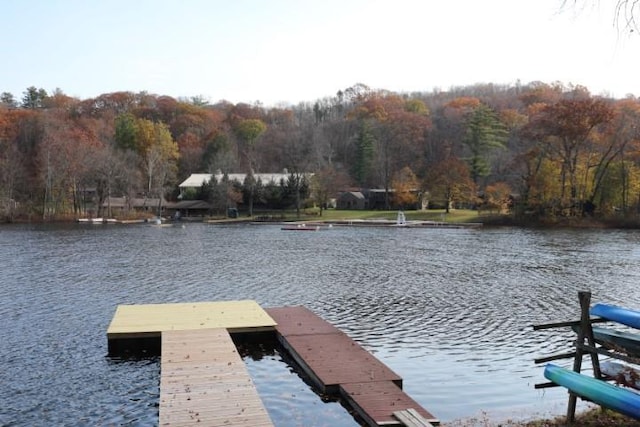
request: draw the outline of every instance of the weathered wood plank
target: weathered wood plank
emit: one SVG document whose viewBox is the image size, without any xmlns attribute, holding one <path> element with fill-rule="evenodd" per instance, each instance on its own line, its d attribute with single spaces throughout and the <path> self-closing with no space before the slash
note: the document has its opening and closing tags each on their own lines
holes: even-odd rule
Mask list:
<svg viewBox="0 0 640 427">
<path fill-rule="evenodd" d="M 545 363 L 551 361 L 559 360 L 564 359 L 571 358 L 575 357 L 576 353 L 577 352 L 573 351 L 572 352 L 553 355 L 534 359 L 534 363 L 536 364 Z"/>
<path fill-rule="evenodd" d="M 295 352 L 322 382 L 324 388 L 352 382 L 381 381 L 395 381 L 400 387 L 403 379 L 345 334 L 302 335 L 288 336 L 287 341 Z"/>
<path fill-rule="evenodd" d="M 394 411 L 416 408 L 417 412 L 422 418 L 438 422 L 432 415 L 401 390 L 402 378 L 341 331 L 312 312 L 303 307 L 266 308 L 269 314 L 277 323 L 276 329 L 281 343 L 311 379 L 317 388 L 323 392 L 342 396 L 369 426 L 392 425 L 400 425 L 399 420 L 392 415 Z"/>
<path fill-rule="evenodd" d="M 340 384 L 341 394 L 349 403 L 369 425 L 389 425 L 398 424 L 398 420 L 393 416 L 394 412 L 401 410 L 414 409 L 423 418 L 427 420 L 432 424 L 436 425 L 440 423 L 435 417 L 391 381 L 381 381 L 375 382 Z"/>
<path fill-rule="evenodd" d="M 412 409 L 406 409 L 408 410 L 396 411 L 392 414 L 407 427 L 432 427 L 433 425 L 428 420 L 423 417 L 416 411 Z"/>
<path fill-rule="evenodd" d="M 581 320 L 576 320 L 572 321 L 567 321 L 547 323 L 546 324 L 532 325 L 534 331 L 562 327 L 573 327 L 581 325 Z M 590 322 L 591 324 L 607 322 L 609 320 L 600 318 L 590 318 Z"/>
<path fill-rule="evenodd" d="M 163 331 L 162 338 L 159 426 L 272 426 L 272 423 L 261 401 L 245 366 L 228 332 L 224 329 L 202 329 L 182 331 Z"/>
<path fill-rule="evenodd" d="M 247 332 L 263 330 L 273 330 L 275 322 L 255 301 L 249 300 L 239 301 L 205 302 L 164 304 L 126 305 L 118 306 L 107 332 L 108 339 L 146 337 L 156 335 L 160 332 L 170 330 L 184 330 L 225 328 L 230 332 Z"/>
<path fill-rule="evenodd" d="M 278 332 L 281 336 L 286 337 L 293 335 L 312 335 L 338 333 L 344 333 L 336 327 L 305 307 L 301 306 L 269 308 L 264 309 L 277 324 L 277 328 Z"/>
</svg>

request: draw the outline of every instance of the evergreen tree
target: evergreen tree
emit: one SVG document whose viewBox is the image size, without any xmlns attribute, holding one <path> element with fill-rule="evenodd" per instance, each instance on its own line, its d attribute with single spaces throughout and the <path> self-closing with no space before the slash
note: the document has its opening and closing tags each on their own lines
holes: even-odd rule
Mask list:
<svg viewBox="0 0 640 427">
<path fill-rule="evenodd" d="M 468 160 L 472 179 L 477 184 L 480 177 L 485 177 L 489 175 L 491 170 L 488 157 L 490 153 L 493 149 L 505 148 L 507 133 L 505 126 L 501 123 L 495 112 L 487 106 L 480 104 L 471 114 L 467 128 L 467 133 L 463 141 L 465 145 L 469 148 L 471 154 Z"/>
<path fill-rule="evenodd" d="M 137 143 L 136 139 L 137 131 L 136 119 L 131 113 L 125 113 L 117 116 L 115 123 L 115 139 L 117 147 L 124 150 L 128 150 L 137 151 Z"/>
<path fill-rule="evenodd" d="M 43 88 L 38 89 L 34 86 L 30 86 L 23 94 L 22 103 L 22 107 L 28 109 L 38 109 L 44 107 L 44 101 L 47 97 L 47 93 Z"/>
<path fill-rule="evenodd" d="M 356 142 L 356 160 L 354 166 L 354 176 L 360 186 L 365 186 L 365 183 L 370 174 L 374 155 L 374 146 L 375 140 L 369 124 L 365 121 L 363 121 Z"/>
</svg>

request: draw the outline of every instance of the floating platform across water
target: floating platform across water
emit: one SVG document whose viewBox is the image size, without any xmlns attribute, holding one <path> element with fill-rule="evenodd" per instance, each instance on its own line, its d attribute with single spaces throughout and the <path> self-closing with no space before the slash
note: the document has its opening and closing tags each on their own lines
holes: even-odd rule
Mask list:
<svg viewBox="0 0 640 427">
<path fill-rule="evenodd" d="M 160 407 L 160 426 L 271 426 L 272 423 L 242 360 L 231 338 L 232 334 L 273 334 L 311 380 L 318 391 L 328 393 L 345 400 L 369 426 L 395 425 L 430 426 L 439 424 L 437 419 L 402 390 L 402 378 L 341 331 L 304 307 L 286 307 L 263 309 L 254 301 L 240 301 L 138 305 L 119 305 L 107 332 L 110 356 L 141 350 L 161 354 Z"/>
</svg>

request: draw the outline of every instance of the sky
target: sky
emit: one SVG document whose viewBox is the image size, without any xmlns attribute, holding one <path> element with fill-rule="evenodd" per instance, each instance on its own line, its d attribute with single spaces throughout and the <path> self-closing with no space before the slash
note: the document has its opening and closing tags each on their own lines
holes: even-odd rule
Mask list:
<svg viewBox="0 0 640 427">
<path fill-rule="evenodd" d="M 0 0 L 0 92 L 11 92 L 17 100 L 30 85 L 49 91 L 59 88 L 66 94 L 83 100 L 116 91 L 145 92 L 179 98 L 201 97 L 210 102 L 261 103 L 266 106 L 294 105 L 332 96 L 356 83 L 400 93 L 444 91 L 454 87 L 485 83 L 512 85 L 536 81 L 586 86 L 593 94 L 617 97 L 640 96 L 640 32 L 630 32 L 615 24 L 615 1 L 581 0 L 565 2 L 558 0 L 139 0 Z"/>
</svg>

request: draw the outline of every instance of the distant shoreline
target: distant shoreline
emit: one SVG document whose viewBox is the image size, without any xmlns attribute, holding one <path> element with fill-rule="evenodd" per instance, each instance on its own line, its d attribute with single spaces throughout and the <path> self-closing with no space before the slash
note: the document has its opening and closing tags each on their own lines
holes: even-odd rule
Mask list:
<svg viewBox="0 0 640 427">
<path fill-rule="evenodd" d="M 409 226 L 421 222 L 426 223 L 430 222 L 448 225 L 480 224 L 487 227 L 498 227 L 505 226 L 538 229 L 568 228 L 575 229 L 640 229 L 640 216 L 599 218 L 595 217 L 549 218 L 540 219 L 530 218 L 517 218 L 509 214 L 484 214 L 471 210 L 452 210 L 449 214 L 438 210 L 428 211 L 405 211 Z M 258 214 L 252 217 L 242 216 L 235 218 L 229 218 L 221 216 L 185 217 L 179 220 L 185 222 L 225 223 L 274 222 L 284 223 L 303 222 L 324 223 L 328 224 L 371 223 L 381 222 L 391 223 L 396 220 L 397 211 L 324 210 L 322 215 L 311 209 L 303 212 L 299 216 L 294 212 L 275 212 L 271 215 Z M 17 217 L 10 220 L 6 218 L 0 221 L 0 225 L 5 224 L 72 224 L 81 222 L 79 218 L 65 216 L 45 220 L 40 217 L 32 216 L 30 217 Z M 156 217 L 146 216 L 132 216 L 130 217 L 118 217 L 107 221 L 121 224 L 151 222 Z M 274 217 L 273 221 L 263 219 L 266 217 Z M 172 222 L 167 217 L 166 222 Z"/>
</svg>

